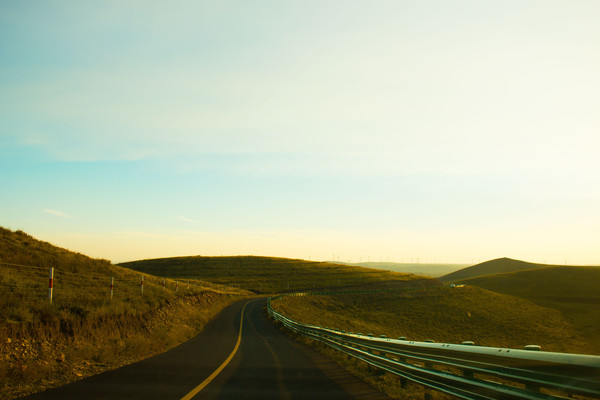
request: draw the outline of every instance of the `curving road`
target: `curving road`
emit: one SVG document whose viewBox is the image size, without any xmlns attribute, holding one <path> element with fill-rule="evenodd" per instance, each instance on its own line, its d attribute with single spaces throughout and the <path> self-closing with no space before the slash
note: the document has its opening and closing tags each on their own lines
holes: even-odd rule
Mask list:
<svg viewBox="0 0 600 400">
<path fill-rule="evenodd" d="M 139 362 L 67 385 L 26 397 L 26 399 L 159 399 L 163 400 L 218 399 L 279 399 L 283 400 L 302 399 L 341 399 L 382 400 L 386 397 L 313 350 L 294 341 L 283 334 L 269 322 L 265 313 L 266 299 L 250 301 L 245 300 L 230 305 L 204 327 L 201 333 L 189 341 L 169 351 Z"/>
</svg>

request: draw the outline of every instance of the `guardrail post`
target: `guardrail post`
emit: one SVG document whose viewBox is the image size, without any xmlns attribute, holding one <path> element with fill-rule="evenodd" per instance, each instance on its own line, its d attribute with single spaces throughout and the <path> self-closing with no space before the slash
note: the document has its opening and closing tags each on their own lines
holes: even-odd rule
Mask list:
<svg viewBox="0 0 600 400">
<path fill-rule="evenodd" d="M 53 288 L 54 272 L 54 268 L 52 267 L 50 267 L 49 274 L 49 287 L 48 296 L 50 304 L 52 304 L 53 300 Z"/>
</svg>

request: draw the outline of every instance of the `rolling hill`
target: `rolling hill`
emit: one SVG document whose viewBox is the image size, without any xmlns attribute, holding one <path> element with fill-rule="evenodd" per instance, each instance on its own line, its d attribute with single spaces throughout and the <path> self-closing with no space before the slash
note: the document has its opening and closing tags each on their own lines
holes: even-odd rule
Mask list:
<svg viewBox="0 0 600 400">
<path fill-rule="evenodd" d="M 245 289 L 258 293 L 273 293 L 289 291 L 344 287 L 397 286 L 405 285 L 409 282 L 419 281 L 427 285 L 439 285 L 440 281 L 410 274 L 361 267 L 283 258 L 248 256 L 214 257 L 192 256 L 135 261 L 119 264 L 123 267 L 142 272 L 178 279 L 196 279 Z"/>
<path fill-rule="evenodd" d="M 541 306 L 558 310 L 594 347 L 596 353 L 600 353 L 600 267 L 555 266 L 484 276 L 460 281 L 468 285 L 476 286 L 499 293 L 522 298 Z"/>
<path fill-rule="evenodd" d="M 447 283 L 456 282 L 481 276 L 497 274 L 511 272 L 521 270 L 528 270 L 547 267 L 552 265 L 531 263 L 523 261 L 507 258 L 499 258 L 461 269 L 443 276 L 439 278 L 442 282 Z"/>
<path fill-rule="evenodd" d="M 167 280 L 147 274 L 144 277 L 143 292 L 141 288 L 141 273 L 115 265 L 104 259 L 95 259 L 39 240 L 21 231 L 13 231 L 0 227 L 0 287 L 4 290 L 0 299 L 0 325 L 38 322 L 42 313 L 46 321 L 75 320 L 84 317 L 97 317 L 127 310 L 131 313 L 144 312 L 164 304 L 177 297 L 188 295 L 204 290 L 227 292 L 229 288 L 201 287 L 196 285 L 192 288 L 183 285 L 178 291 L 174 280 Z M 50 266 L 54 268 L 52 308 L 48 309 L 48 296 L 49 272 Z M 112 298 L 110 294 L 111 278 L 115 283 Z"/>
<path fill-rule="evenodd" d="M 459 343 L 465 340 L 472 340 L 478 345 L 517 348 L 530 344 L 542 345 L 543 350 L 582 353 L 594 352 L 594 347 L 558 310 L 541 306 L 522 298 L 494 292 L 473 286 L 466 286 L 458 288 L 442 287 L 428 290 L 368 295 L 355 295 L 285 297 L 273 302 L 273 307 L 287 316 L 300 322 L 364 333 L 385 334 L 389 337 L 405 336 L 410 340 L 422 341 L 432 339 L 438 342 Z"/>
</svg>

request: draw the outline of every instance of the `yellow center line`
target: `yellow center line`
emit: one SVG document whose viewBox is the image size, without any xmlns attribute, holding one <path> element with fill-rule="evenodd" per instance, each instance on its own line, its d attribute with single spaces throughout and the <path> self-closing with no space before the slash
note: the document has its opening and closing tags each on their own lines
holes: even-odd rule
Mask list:
<svg viewBox="0 0 600 400">
<path fill-rule="evenodd" d="M 190 400 L 210 383 L 229 363 L 236 353 L 239 347 L 241 342 L 242 332 L 243 319 L 244 311 L 247 305 L 259 299 L 247 302 L 242 309 L 240 320 L 240 326 L 238 338 L 237 342 L 232 352 L 224 362 L 208 377 L 199 385 L 182 398 L 180 400 Z"/>
</svg>

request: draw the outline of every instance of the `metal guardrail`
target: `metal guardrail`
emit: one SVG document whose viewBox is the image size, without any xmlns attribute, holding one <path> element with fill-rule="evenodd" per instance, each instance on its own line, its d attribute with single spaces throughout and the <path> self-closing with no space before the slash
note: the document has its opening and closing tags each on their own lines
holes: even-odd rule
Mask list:
<svg viewBox="0 0 600 400">
<path fill-rule="evenodd" d="M 404 378 L 465 399 L 563 399 L 567 396 L 577 395 L 600 399 L 600 356 L 499 348 L 457 344 L 422 342 L 388 338 L 384 336 L 375 337 L 371 334 L 352 333 L 339 330 L 298 323 L 271 309 L 271 301 L 284 296 L 276 296 L 267 300 L 268 315 L 293 331 L 316 340 L 376 367 Z M 303 297 L 307 293 L 290 294 Z"/>
</svg>

